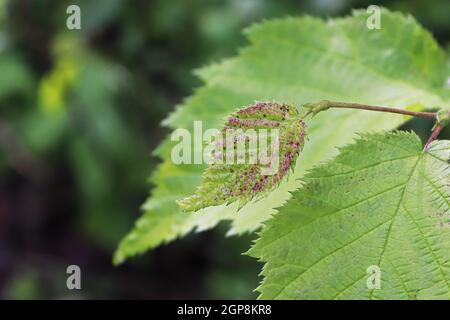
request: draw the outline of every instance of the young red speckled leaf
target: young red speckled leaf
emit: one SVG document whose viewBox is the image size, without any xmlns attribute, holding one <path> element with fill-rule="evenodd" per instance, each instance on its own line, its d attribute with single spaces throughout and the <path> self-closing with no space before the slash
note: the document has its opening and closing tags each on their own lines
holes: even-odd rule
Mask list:
<svg viewBox="0 0 450 320">
<path fill-rule="evenodd" d="M 196 211 L 206 207 L 227 204 L 237 201 L 243 206 L 255 197 L 259 197 L 265 194 L 276 186 L 293 166 L 303 146 L 306 126 L 299 116 L 297 109 L 290 105 L 271 102 L 261 102 L 246 107 L 232 114 L 224 127 L 214 141 L 212 162 L 203 175 L 203 181 L 194 195 L 178 201 L 179 206 L 186 211 Z"/>
</svg>

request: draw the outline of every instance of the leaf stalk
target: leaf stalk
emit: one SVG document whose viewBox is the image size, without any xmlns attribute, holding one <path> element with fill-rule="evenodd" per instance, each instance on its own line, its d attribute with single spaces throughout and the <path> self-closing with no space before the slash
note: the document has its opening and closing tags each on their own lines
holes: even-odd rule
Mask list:
<svg viewBox="0 0 450 320">
<path fill-rule="evenodd" d="M 393 113 L 412 116 L 417 117 L 437 119 L 437 113 L 433 112 L 419 112 L 407 110 L 388 107 L 363 104 L 356 103 L 338 102 L 326 100 L 322 100 L 315 103 L 307 103 L 302 106 L 308 109 L 307 115 L 313 113 L 313 116 L 322 111 L 326 110 L 330 108 L 343 108 L 364 110 Z"/>
<path fill-rule="evenodd" d="M 339 102 L 326 100 L 322 100 L 315 103 L 308 103 L 303 105 L 303 107 L 309 110 L 303 115 L 302 119 L 311 114 L 314 116 L 320 112 L 332 108 L 338 108 L 355 109 L 372 111 L 392 113 L 406 115 L 415 117 L 436 119 L 436 123 L 432 129 L 432 133 L 424 146 L 424 151 L 426 151 L 431 143 L 436 140 L 443 128 L 450 123 L 450 111 L 446 110 L 441 110 L 438 112 L 419 112 L 382 106 L 378 106 L 355 103 Z"/>
</svg>

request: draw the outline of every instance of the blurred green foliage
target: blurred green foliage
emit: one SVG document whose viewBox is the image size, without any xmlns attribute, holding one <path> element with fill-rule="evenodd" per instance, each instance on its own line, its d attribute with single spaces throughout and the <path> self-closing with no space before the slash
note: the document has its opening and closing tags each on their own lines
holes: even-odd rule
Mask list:
<svg viewBox="0 0 450 320">
<path fill-rule="evenodd" d="M 223 231 L 218 230 L 195 236 L 159 249 L 120 268 L 111 267 L 111 254 L 118 241 L 131 227 L 148 192 L 147 179 L 158 162 L 150 154 L 166 133 L 159 125 L 160 121 L 200 83 L 191 70 L 233 55 L 245 41 L 240 30 L 255 21 L 289 15 L 313 14 L 326 17 L 348 13 L 352 7 L 367 7 L 372 1 L 340 0 L 272 0 L 161 0 L 128 2 L 121 0 L 38 1 L 18 0 L 0 0 L 0 297 L 19 298 L 193 298 L 254 298 L 253 289 L 259 281 L 257 275 L 260 265 L 248 258 L 239 256 L 248 246 L 249 238 L 222 239 Z M 390 9 L 409 12 L 433 32 L 442 44 L 447 44 L 450 37 L 450 4 L 447 0 L 423 1 L 379 1 Z M 70 264 L 79 264 L 86 272 L 84 290 L 80 293 L 69 292 L 65 287 L 65 268 Z M 66 8 L 70 3 L 81 6 L 82 30 L 66 30 Z M 426 133 L 430 124 L 417 123 L 416 128 Z"/>
</svg>

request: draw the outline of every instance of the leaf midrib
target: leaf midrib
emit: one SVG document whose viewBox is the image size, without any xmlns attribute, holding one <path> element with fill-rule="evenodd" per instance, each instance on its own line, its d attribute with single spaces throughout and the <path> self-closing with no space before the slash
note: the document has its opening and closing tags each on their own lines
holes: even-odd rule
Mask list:
<svg viewBox="0 0 450 320">
<path fill-rule="evenodd" d="M 422 158 L 422 154 L 420 155 L 419 155 L 417 160 L 410 173 L 403 188 L 397 207 L 389 225 L 382 251 L 377 265 L 380 267 L 389 241 L 390 234 L 392 230 L 392 228 L 400 210 L 401 205 L 403 201 L 404 195 L 410 181 L 419 163 Z M 372 300 L 373 298 L 373 294 L 376 290 L 374 288 L 370 293 L 369 299 Z"/>
</svg>

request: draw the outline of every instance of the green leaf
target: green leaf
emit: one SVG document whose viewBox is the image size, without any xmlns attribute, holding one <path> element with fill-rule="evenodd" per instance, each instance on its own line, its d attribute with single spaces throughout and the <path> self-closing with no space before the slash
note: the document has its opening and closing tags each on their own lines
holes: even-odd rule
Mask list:
<svg viewBox="0 0 450 320">
<path fill-rule="evenodd" d="M 239 202 L 239 206 L 243 206 L 256 197 L 260 198 L 279 185 L 279 184 L 296 162 L 298 156 L 304 143 L 305 131 L 305 125 L 296 108 L 288 105 L 272 102 L 260 102 L 246 107 L 234 113 L 229 117 L 225 126 L 216 136 L 211 146 L 212 150 L 212 162 L 203 175 L 203 180 L 195 194 L 177 202 L 182 209 L 188 211 L 194 211 L 211 206 Z"/>
<path fill-rule="evenodd" d="M 393 133 L 364 135 L 354 144 L 344 147 L 335 159 L 314 169 L 303 178 L 305 185 L 293 194 L 292 199 L 268 222 L 249 254 L 266 262 L 262 273 L 265 278 L 259 290 L 263 299 L 450 299 L 450 141 L 434 141 L 427 152 L 422 152 L 422 143 L 414 133 L 397 132 Z M 369 276 L 367 269 L 372 266 L 380 268 L 381 289 L 368 288 L 367 283 Z"/>
<path fill-rule="evenodd" d="M 445 54 L 430 34 L 426 31 L 411 17 L 382 10 L 382 30 L 369 30 L 366 26 L 367 14 L 363 11 L 355 11 L 351 17 L 326 21 L 310 17 L 279 19 L 255 25 L 246 31 L 251 43 L 237 57 L 201 70 L 197 73 L 206 83 L 163 123 L 172 128 L 188 128 L 192 133 L 194 120 L 202 120 L 204 128 L 220 128 L 223 119 L 239 106 L 251 104 L 255 101 L 281 101 L 297 106 L 322 99 L 383 105 L 404 108 L 414 104 L 429 107 L 449 108 L 450 90 L 444 87 L 450 73 Z M 278 188 L 259 201 L 253 201 L 238 211 L 238 204 L 216 206 L 201 210 L 194 214 L 186 214 L 175 204 L 176 200 L 193 194 L 200 183 L 204 165 L 175 166 L 170 159 L 172 143 L 167 139 L 158 150 L 158 155 L 164 160 L 151 180 L 155 185 L 151 196 L 144 205 L 145 214 L 137 221 L 135 228 L 124 238 L 115 255 L 115 263 L 121 263 L 128 257 L 183 236 L 192 231 L 202 231 L 213 227 L 221 221 L 232 220 L 229 235 L 257 230 L 275 210 L 271 209 L 282 205 L 300 185 L 299 179 L 312 165 L 335 155 L 335 146 L 341 146 L 352 141 L 356 132 L 394 129 L 406 120 L 400 116 L 372 113 L 355 110 L 330 110 L 317 116 L 308 123 L 309 141 L 302 152 L 301 160 L 296 166 L 293 174 L 283 181 Z"/>
</svg>

